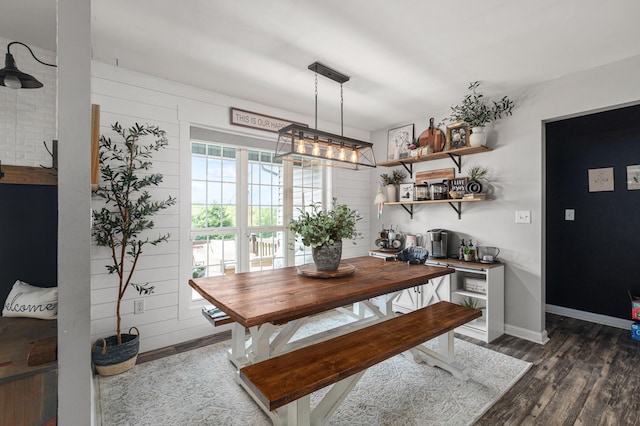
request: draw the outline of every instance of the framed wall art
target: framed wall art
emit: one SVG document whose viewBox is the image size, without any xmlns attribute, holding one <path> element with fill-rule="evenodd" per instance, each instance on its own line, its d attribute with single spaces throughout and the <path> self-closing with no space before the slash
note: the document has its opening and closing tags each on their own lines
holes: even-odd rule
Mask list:
<svg viewBox="0 0 640 426">
<path fill-rule="evenodd" d="M 413 183 L 409 183 L 407 184 L 400 184 L 399 187 L 399 201 L 402 202 L 410 201 L 414 201 L 414 185 Z"/>
<path fill-rule="evenodd" d="M 627 168 L 627 190 L 640 190 L 640 165 L 628 165 Z"/>
<path fill-rule="evenodd" d="M 409 145 L 413 143 L 414 137 L 414 124 L 412 124 L 388 130 L 388 161 L 397 160 L 410 157 L 410 152 Z"/>
<path fill-rule="evenodd" d="M 449 150 L 461 148 L 469 146 L 469 140 L 470 130 L 468 124 L 460 122 L 447 126 L 446 131 L 446 150 Z"/>
<path fill-rule="evenodd" d="M 588 176 L 589 192 L 593 192 L 614 191 L 614 177 L 613 166 L 608 168 L 588 169 Z"/>
</svg>

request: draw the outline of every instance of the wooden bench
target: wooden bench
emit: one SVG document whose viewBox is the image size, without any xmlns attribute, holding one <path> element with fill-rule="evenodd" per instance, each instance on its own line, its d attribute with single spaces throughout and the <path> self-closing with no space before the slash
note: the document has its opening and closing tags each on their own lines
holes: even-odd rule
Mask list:
<svg viewBox="0 0 640 426">
<path fill-rule="evenodd" d="M 439 302 L 410 313 L 398 316 L 355 331 L 244 367 L 239 371 L 240 383 L 260 400 L 265 408 L 272 412 L 286 405 L 287 413 L 271 413 L 272 419 L 288 419 L 288 424 L 315 424 L 330 416 L 369 367 L 406 351 L 419 349 L 424 352 L 422 343 L 443 335 L 453 341 L 453 329 L 481 316 L 481 311 L 446 302 Z M 309 394 L 330 385 L 335 385 L 311 414 Z M 452 360 L 440 359 L 444 363 Z"/>
<path fill-rule="evenodd" d="M 54 424 L 57 412 L 57 355 L 56 351 L 57 321 L 28 318 L 0 317 L 0 426 L 11 425 L 35 425 Z"/>
</svg>

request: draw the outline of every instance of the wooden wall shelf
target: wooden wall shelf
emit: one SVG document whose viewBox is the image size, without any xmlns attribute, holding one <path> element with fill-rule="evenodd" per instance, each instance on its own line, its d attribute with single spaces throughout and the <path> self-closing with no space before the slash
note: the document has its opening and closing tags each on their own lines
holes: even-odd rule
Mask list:
<svg viewBox="0 0 640 426">
<path fill-rule="evenodd" d="M 1 171 L 5 174 L 0 180 L 0 184 L 19 184 L 42 185 L 57 185 L 57 170 L 41 167 L 21 166 L 6 165 L 2 164 Z"/>
<path fill-rule="evenodd" d="M 461 205 L 463 203 L 475 202 L 479 202 L 490 201 L 486 199 L 477 199 L 449 199 L 435 200 L 413 201 L 391 202 L 385 202 L 384 205 L 401 205 L 409 214 L 412 220 L 413 218 L 413 205 L 418 204 L 427 204 L 448 203 L 454 210 L 457 214 L 459 219 L 461 219 L 461 212 L 462 214 Z"/>
<path fill-rule="evenodd" d="M 446 158 L 450 158 L 454 162 L 458 169 L 458 172 L 461 173 L 461 156 L 487 152 L 492 151 L 492 149 L 486 146 L 482 145 L 480 146 L 460 148 L 426 155 L 421 157 L 411 157 L 402 159 L 383 162 L 377 162 L 377 166 L 390 167 L 401 165 L 412 175 L 412 164 Z"/>
</svg>

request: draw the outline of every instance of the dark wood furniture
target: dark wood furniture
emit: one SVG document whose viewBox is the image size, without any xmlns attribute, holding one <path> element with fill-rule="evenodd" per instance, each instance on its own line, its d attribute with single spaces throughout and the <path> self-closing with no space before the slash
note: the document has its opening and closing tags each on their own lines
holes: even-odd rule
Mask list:
<svg viewBox="0 0 640 426">
<path fill-rule="evenodd" d="M 404 289 L 423 284 L 432 279 L 453 273 L 454 269 L 437 266 L 415 265 L 366 256 L 342 260 L 355 267 L 354 275 L 328 279 L 312 278 L 299 274 L 296 267 L 194 279 L 188 282 L 193 288 L 232 320 L 232 337 L 229 359 L 238 369 L 304 347 L 329 340 L 356 330 L 361 333 L 367 327 L 394 317 L 392 302 Z M 420 345 L 413 350 L 421 352 L 416 360 L 439 366 L 461 379 L 467 379 L 466 371 L 455 363 L 453 345 L 453 331 L 439 335 L 437 352 Z M 293 339 L 298 329 L 308 317 L 337 308 L 352 317 L 355 321 L 299 339 Z M 271 411 L 237 375 L 237 380 L 275 423 L 283 421 L 288 415 L 284 408 Z M 346 389 L 339 383 L 332 388 L 324 406 L 333 406 L 339 403 L 350 388 Z M 207 318 L 216 324 L 215 318 Z"/>
<path fill-rule="evenodd" d="M 221 276 L 193 279 L 189 280 L 189 284 L 203 297 L 228 315 L 235 322 L 247 328 L 268 323 L 277 325 L 383 295 L 394 293 L 413 286 L 423 284 L 433 278 L 453 273 L 454 269 L 436 266 L 412 265 L 402 262 L 386 261 L 368 256 L 345 259 L 342 261 L 355 266 L 355 273 L 347 277 L 327 279 L 312 278 L 299 275 L 296 266 L 266 271 L 241 273 Z"/>
<path fill-rule="evenodd" d="M 42 320 L 26 318 L 1 317 L 0 322 L 0 379 L 0 426 L 55 424 L 57 410 L 57 371 L 56 350 L 57 322 L 53 320 Z"/>
<path fill-rule="evenodd" d="M 398 316 L 341 336 L 274 357 L 240 369 L 240 377 L 270 410 L 276 409 L 316 391 L 345 379 L 376 364 L 413 348 L 427 341 L 437 337 L 481 316 L 481 311 L 442 301 L 407 314 Z"/>
</svg>

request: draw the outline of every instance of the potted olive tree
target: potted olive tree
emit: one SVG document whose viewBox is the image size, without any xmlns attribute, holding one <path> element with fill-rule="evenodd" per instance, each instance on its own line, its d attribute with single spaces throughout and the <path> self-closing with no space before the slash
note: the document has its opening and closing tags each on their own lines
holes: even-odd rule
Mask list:
<svg viewBox="0 0 640 426">
<path fill-rule="evenodd" d="M 480 82 L 470 82 L 468 89 L 471 92 L 465 96 L 461 103 L 451 106 L 451 112 L 447 120 L 454 122 L 462 122 L 466 123 L 470 126 L 471 130 L 470 142 L 471 146 L 483 145 L 486 141 L 485 126 L 490 123 L 503 117 L 512 115 L 512 111 L 515 105 L 513 101 L 506 96 L 497 101 L 488 101 L 479 90 Z"/>
<path fill-rule="evenodd" d="M 332 210 L 323 210 L 319 204 L 310 204 L 311 212 L 299 210 L 301 214 L 298 218 L 291 220 L 286 228 L 301 238 L 303 245 L 311 247 L 314 262 L 318 271 L 333 271 L 338 270 L 342 254 L 342 239 L 354 239 L 362 234 L 356 230 L 356 222 L 363 217 L 355 210 L 350 209 L 347 205 L 338 205 L 334 197 Z"/>
<path fill-rule="evenodd" d="M 124 128 L 116 122 L 111 129 L 123 139 L 117 143 L 102 135 L 100 140 L 99 168 L 101 179 L 94 196 L 103 199 L 103 207 L 92 210 L 92 234 L 97 245 L 108 248 L 110 260 L 106 266 L 109 274 L 116 274 L 118 282 L 116 312 L 116 335 L 96 340 L 92 350 L 92 361 L 100 375 L 111 375 L 123 372 L 135 365 L 139 346 L 139 334 L 121 333 L 121 312 L 122 300 L 127 290 L 133 286 L 141 295 L 153 293 L 154 287 L 146 283 L 137 283 L 133 281 L 133 275 L 144 247 L 167 241 L 169 233 L 151 237 L 148 232 L 155 226 L 150 217 L 175 203 L 175 198 L 171 197 L 161 200 L 153 200 L 146 188 L 159 185 L 163 178 L 162 174 L 148 172 L 152 165 L 151 159 L 152 153 L 167 146 L 166 134 L 156 126 L 136 124 L 129 128 Z"/>
</svg>

